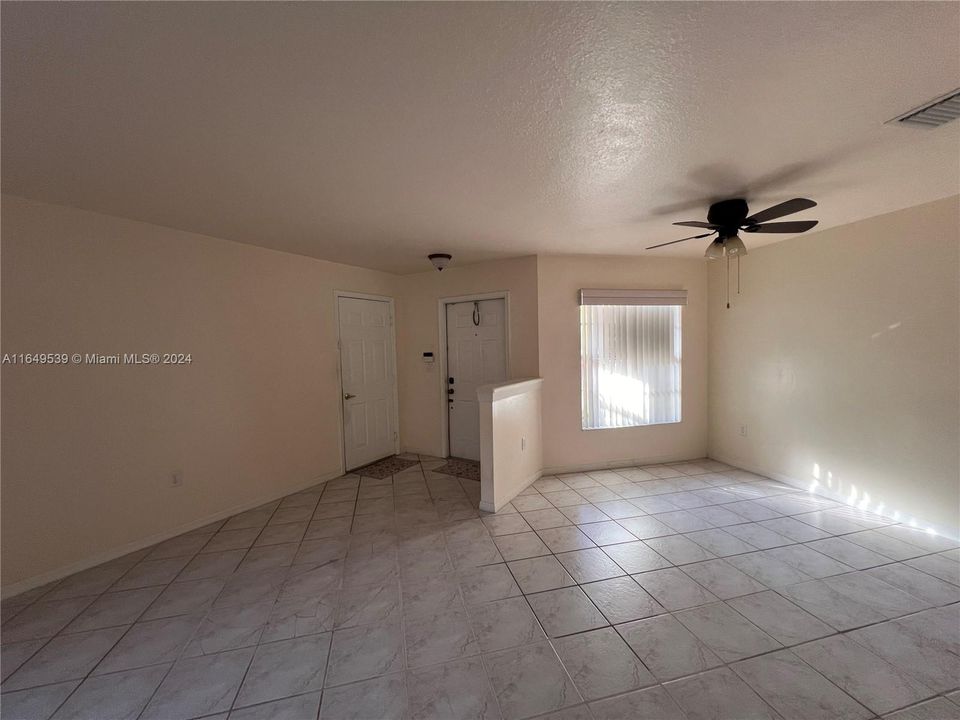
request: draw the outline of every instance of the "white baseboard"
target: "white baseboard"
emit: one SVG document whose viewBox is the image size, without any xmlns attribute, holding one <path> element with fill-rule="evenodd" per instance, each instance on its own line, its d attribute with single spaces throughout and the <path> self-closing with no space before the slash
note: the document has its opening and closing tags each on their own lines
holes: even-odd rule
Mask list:
<svg viewBox="0 0 960 720">
<path fill-rule="evenodd" d="M 499 508 L 496 507 L 491 503 L 481 500 L 479 504 L 479 509 L 485 512 L 495 513 L 496 512 L 515 498 L 523 491 L 543 476 L 544 473 L 541 471 L 536 472 L 527 479 L 517 491 L 517 492 L 508 499 L 501 503 Z"/>
<path fill-rule="evenodd" d="M 30 577 L 4 587 L 0 591 L 0 598 L 5 599 L 68 576 L 124 556 L 218 521 L 327 481 L 340 477 L 343 473 L 338 469 L 308 481 L 299 483 L 279 494 L 273 493 L 248 502 L 243 503 L 201 518 L 126 544 L 100 552 L 76 562 L 45 572 Z"/>
<path fill-rule="evenodd" d="M 615 468 L 668 463 L 690 462 L 690 457 L 679 457 L 671 455 L 654 457 L 627 459 L 590 463 L 579 465 L 573 465 L 546 467 L 535 473 L 526 481 L 510 499 L 501 504 L 501 508 L 516 497 L 520 493 L 542 477 L 561 474 L 581 472 L 587 472 L 591 470 L 605 470 Z M 492 503 L 481 501 L 478 508 L 485 512 L 496 512 L 500 508 L 495 508 Z M 699 457 L 706 457 L 705 453 Z"/>
<path fill-rule="evenodd" d="M 800 480 L 771 469 L 758 466 L 754 463 L 746 462 L 718 453 L 710 453 L 709 457 L 720 462 L 779 481 L 805 491 L 810 491 L 811 482 Z M 853 507 L 845 494 L 826 488 L 821 484 L 816 489 L 816 494 L 831 500 Z M 960 540 L 960 529 L 940 526 L 924 523 L 924 527 L 929 527 L 937 534 L 956 540 Z M 878 513 L 871 509 L 871 513 L 885 517 L 895 522 L 902 522 L 885 513 Z"/>
<path fill-rule="evenodd" d="M 689 456 L 664 455 L 652 457 L 623 459 L 608 461 L 601 461 L 583 464 L 546 467 L 541 471 L 541 475 L 552 475 L 582 472 L 588 472 L 592 470 L 608 470 L 618 468 L 637 466 L 688 462 L 692 461 Z M 705 452 L 697 457 L 707 457 Z"/>
</svg>

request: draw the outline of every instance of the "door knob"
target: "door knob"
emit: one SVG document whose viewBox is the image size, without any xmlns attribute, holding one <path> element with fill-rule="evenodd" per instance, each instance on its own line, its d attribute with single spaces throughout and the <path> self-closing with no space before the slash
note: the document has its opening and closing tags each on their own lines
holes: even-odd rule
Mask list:
<svg viewBox="0 0 960 720">
<path fill-rule="evenodd" d="M 344 399 L 348 400 L 356 397 L 356 395 L 348 393 L 347 393 L 345 394 L 344 395 Z"/>
</svg>

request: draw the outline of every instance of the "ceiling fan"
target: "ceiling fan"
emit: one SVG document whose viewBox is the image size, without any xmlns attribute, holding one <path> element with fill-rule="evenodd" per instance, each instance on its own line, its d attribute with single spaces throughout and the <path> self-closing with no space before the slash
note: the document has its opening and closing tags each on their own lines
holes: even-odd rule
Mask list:
<svg viewBox="0 0 960 720">
<path fill-rule="evenodd" d="M 749 216 L 749 210 L 746 200 L 738 198 L 720 201 L 711 205 L 707 215 L 707 222 L 693 221 L 674 222 L 675 225 L 710 229 L 710 232 L 655 245 L 647 248 L 649 250 L 693 239 L 701 239 L 716 234 L 717 236 L 706 250 L 705 256 L 709 259 L 718 259 L 724 256 L 733 257 L 747 254 L 746 247 L 738 235 L 738 231 L 765 233 L 798 233 L 807 231 L 819 223 L 815 220 L 776 222 L 766 222 L 817 206 L 817 202 L 804 198 L 793 198 Z"/>
</svg>

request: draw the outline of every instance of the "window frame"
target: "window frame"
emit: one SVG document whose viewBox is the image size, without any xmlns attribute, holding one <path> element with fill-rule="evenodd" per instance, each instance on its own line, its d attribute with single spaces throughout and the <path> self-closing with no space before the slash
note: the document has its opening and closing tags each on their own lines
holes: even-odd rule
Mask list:
<svg viewBox="0 0 960 720">
<path fill-rule="evenodd" d="M 683 422 L 683 335 L 684 315 L 683 310 L 686 304 L 686 291 L 595 291 L 581 290 L 581 299 L 578 309 L 578 335 L 580 368 L 579 375 L 580 429 L 585 432 L 600 430 L 619 430 L 679 424 Z M 676 331 L 677 381 L 676 385 L 677 403 L 676 419 L 620 425 L 587 426 L 587 416 L 585 412 L 585 383 L 586 377 L 584 331 L 584 306 L 597 305 L 604 307 L 630 307 L 634 306 L 647 307 L 668 306 L 677 308 L 675 333 Z"/>
</svg>

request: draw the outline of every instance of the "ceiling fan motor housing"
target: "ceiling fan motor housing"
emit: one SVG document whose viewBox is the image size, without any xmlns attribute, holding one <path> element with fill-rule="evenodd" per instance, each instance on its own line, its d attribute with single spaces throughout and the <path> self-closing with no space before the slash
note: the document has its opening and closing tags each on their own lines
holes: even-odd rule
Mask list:
<svg viewBox="0 0 960 720">
<path fill-rule="evenodd" d="M 731 199 L 715 203 L 710 206 L 707 217 L 708 222 L 712 224 L 721 226 L 725 229 L 732 229 L 734 233 L 720 233 L 723 234 L 735 234 L 735 232 L 744 222 L 748 215 L 749 211 L 747 203 L 744 199 Z"/>
</svg>

